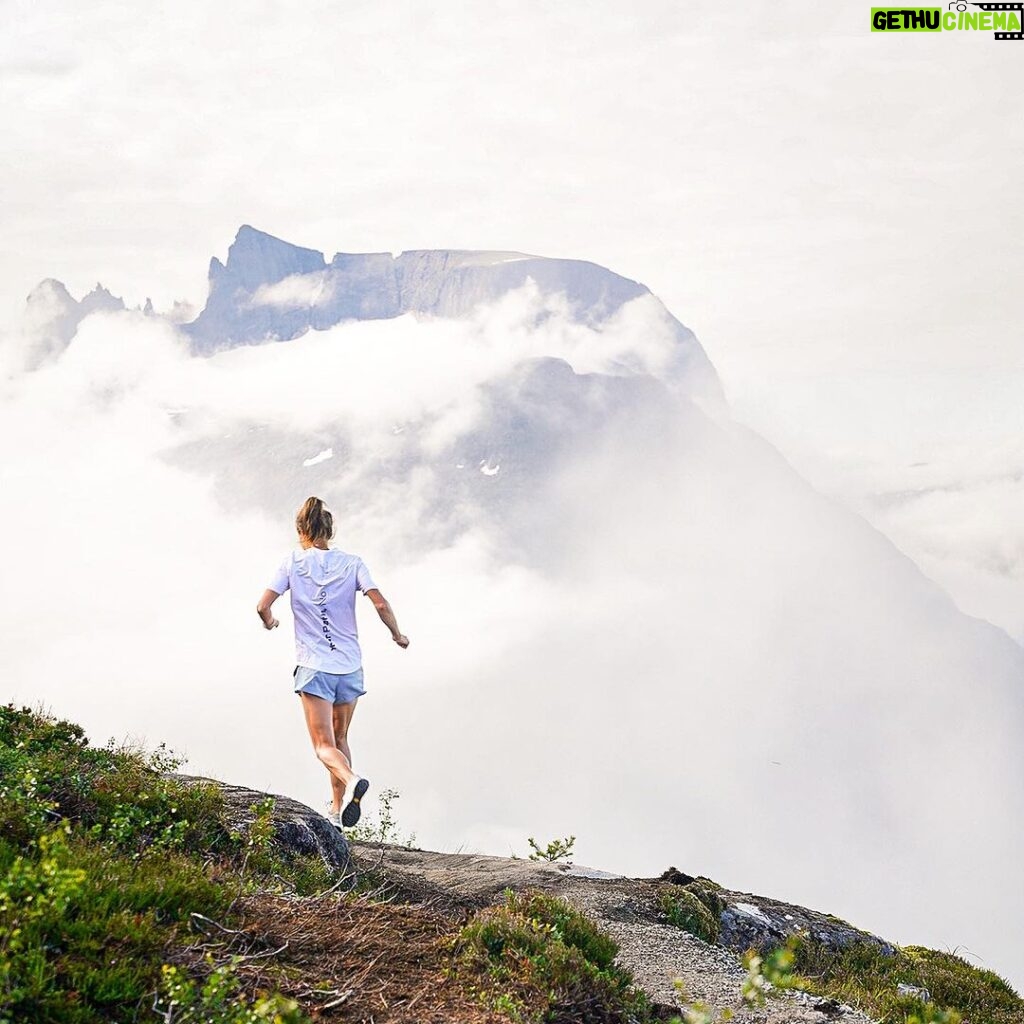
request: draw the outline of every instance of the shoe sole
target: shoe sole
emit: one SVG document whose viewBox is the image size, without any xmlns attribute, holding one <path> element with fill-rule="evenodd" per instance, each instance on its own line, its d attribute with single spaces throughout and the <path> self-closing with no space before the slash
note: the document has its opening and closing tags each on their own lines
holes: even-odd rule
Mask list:
<svg viewBox="0 0 1024 1024">
<path fill-rule="evenodd" d="M 343 810 L 341 818 L 342 825 L 345 827 L 353 827 L 358 821 L 361 814 L 360 801 L 367 791 L 369 784 L 367 779 L 361 777 L 355 788 L 352 799 Z"/>
</svg>

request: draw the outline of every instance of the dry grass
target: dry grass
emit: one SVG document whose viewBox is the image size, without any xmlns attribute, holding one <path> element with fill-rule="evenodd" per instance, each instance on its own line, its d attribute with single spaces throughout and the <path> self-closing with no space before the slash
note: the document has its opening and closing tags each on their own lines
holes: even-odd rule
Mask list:
<svg viewBox="0 0 1024 1024">
<path fill-rule="evenodd" d="M 238 975 L 248 993 L 276 990 L 296 1000 L 313 1020 L 376 1024 L 407 1022 L 430 1024 L 507 1024 L 508 1018 L 485 1008 L 448 975 L 449 947 L 465 918 L 424 905 L 393 904 L 368 896 L 329 895 L 309 897 L 261 894 L 237 900 L 232 917 L 236 927 L 229 929 L 209 920 L 196 920 L 203 937 L 179 952 L 174 961 L 200 977 L 210 969 L 207 953 L 218 965 L 239 956 Z"/>
</svg>

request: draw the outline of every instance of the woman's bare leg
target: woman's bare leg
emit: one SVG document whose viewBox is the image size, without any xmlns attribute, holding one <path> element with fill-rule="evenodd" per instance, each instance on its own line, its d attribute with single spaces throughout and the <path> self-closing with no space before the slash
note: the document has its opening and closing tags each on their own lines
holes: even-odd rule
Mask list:
<svg viewBox="0 0 1024 1024">
<path fill-rule="evenodd" d="M 333 789 L 333 780 L 337 780 L 343 789 L 354 776 L 346 756 L 336 745 L 333 716 L 333 705 L 328 700 L 305 693 L 300 693 L 307 727 L 315 754 L 331 775 Z"/>
<path fill-rule="evenodd" d="M 347 737 L 349 727 L 355 708 L 356 700 L 342 704 L 334 704 L 332 713 L 335 744 L 345 758 L 350 768 L 352 767 L 352 756 Z M 336 812 L 341 809 L 345 786 L 331 773 L 332 799 L 332 811 Z"/>
</svg>

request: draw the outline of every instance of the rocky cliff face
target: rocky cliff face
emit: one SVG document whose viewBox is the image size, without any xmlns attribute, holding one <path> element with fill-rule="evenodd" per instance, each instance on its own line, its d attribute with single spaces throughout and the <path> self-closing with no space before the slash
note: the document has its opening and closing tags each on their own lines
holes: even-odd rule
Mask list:
<svg viewBox="0 0 1024 1024">
<path fill-rule="evenodd" d="M 646 297 L 657 306 L 678 345 L 674 363 L 666 372 L 683 390 L 720 402 L 723 396 L 716 372 L 693 333 L 672 316 L 644 285 L 588 261 L 541 257 L 517 252 L 462 250 L 415 250 L 399 253 L 336 253 L 329 262 L 321 251 L 298 246 L 243 224 L 229 248 L 226 263 L 213 256 L 208 269 L 209 293 L 204 307 L 195 319 L 179 325 L 200 355 L 240 345 L 293 339 L 310 330 L 324 330 L 344 321 L 388 319 L 408 313 L 449 318 L 467 317 L 479 304 L 493 302 L 530 282 L 544 296 L 561 296 L 575 321 L 599 328 L 631 300 Z M 24 327 L 32 342 L 23 364 L 31 370 L 61 353 L 71 341 L 81 320 L 93 311 L 126 309 L 124 302 L 100 285 L 78 302 L 60 281 L 46 278 L 28 296 Z M 179 324 L 182 303 L 165 318 Z M 142 312 L 153 316 L 152 303 L 148 300 Z"/>
<path fill-rule="evenodd" d="M 343 321 L 392 318 L 408 313 L 454 318 L 467 317 L 479 303 L 492 302 L 531 281 L 542 294 L 563 294 L 574 318 L 592 326 L 601 325 L 631 299 L 651 295 L 645 286 L 587 261 L 546 258 L 515 252 L 456 250 L 413 250 L 394 256 L 389 253 L 336 253 L 329 263 L 321 252 L 296 246 L 243 224 L 230 247 L 226 263 L 212 258 L 209 271 L 209 294 L 205 308 L 193 322 L 184 326 L 200 353 L 238 345 L 294 338 L 311 329 L 322 330 Z M 717 376 L 695 336 L 662 307 L 678 341 L 677 377 L 693 379 L 704 390 L 719 391 Z"/>
</svg>

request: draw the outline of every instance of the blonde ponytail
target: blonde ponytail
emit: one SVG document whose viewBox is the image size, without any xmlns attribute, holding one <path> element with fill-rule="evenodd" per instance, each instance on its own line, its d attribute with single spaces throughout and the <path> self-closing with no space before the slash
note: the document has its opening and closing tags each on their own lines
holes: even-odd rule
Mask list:
<svg viewBox="0 0 1024 1024">
<path fill-rule="evenodd" d="M 307 498 L 296 517 L 296 529 L 314 543 L 321 541 L 329 541 L 334 535 L 333 515 L 325 508 L 322 499 L 312 496 Z"/>
</svg>

